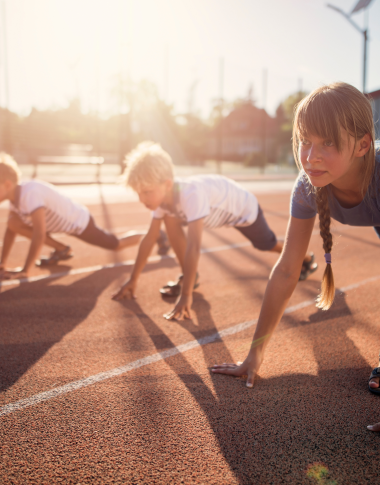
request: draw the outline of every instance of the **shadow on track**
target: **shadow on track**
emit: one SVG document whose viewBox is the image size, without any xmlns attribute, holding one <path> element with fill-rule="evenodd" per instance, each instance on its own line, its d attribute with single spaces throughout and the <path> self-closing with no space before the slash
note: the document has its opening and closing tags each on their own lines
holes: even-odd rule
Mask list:
<svg viewBox="0 0 380 485">
<path fill-rule="evenodd" d="M 102 271 L 96 274 L 91 274 L 69 285 L 59 285 L 56 280 L 43 280 L 33 283 L 29 283 L 1 294 L 0 299 L 2 322 L 0 333 L 0 353 L 1 357 L 0 366 L 0 390 L 4 391 L 10 387 L 55 344 L 70 332 L 88 316 L 93 309 L 99 296 L 115 277 L 113 271 Z"/>
<path fill-rule="evenodd" d="M 46 280 L 23 284 L 19 287 L 8 290 L 0 294 L 1 319 L 0 334 L 0 391 L 4 391 L 11 387 L 28 369 L 41 359 L 48 350 L 90 315 L 96 304 L 99 297 L 111 283 L 125 274 L 125 268 L 120 267 L 98 271 L 67 285 L 62 285 L 58 283 L 59 278 Z M 170 266 L 175 263 L 170 259 L 146 265 L 145 271 L 151 271 L 155 269 Z M 65 266 L 61 265 L 60 268 L 66 270 Z"/>
<path fill-rule="evenodd" d="M 377 462 L 374 458 L 380 437 L 366 430 L 365 425 L 374 420 L 377 409 L 371 409 L 378 400 L 366 391 L 366 380 L 369 374 L 368 365 L 353 342 L 346 334 L 349 329 L 362 324 L 355 319 L 342 295 L 329 312 L 312 310 L 308 321 L 299 322 L 288 315 L 270 343 L 266 359 L 278 372 L 271 372 L 272 377 L 264 379 L 258 377 L 253 390 L 247 389 L 244 380 L 210 373 L 197 373 L 184 354 L 175 355 L 165 361 L 181 380 L 200 407 L 217 441 L 220 450 L 238 483 L 250 484 L 255 483 L 315 483 L 306 476 L 310 467 L 323 462 L 333 483 L 375 483 L 378 475 Z M 185 422 L 186 397 L 179 401 L 177 396 L 173 396 L 173 403 L 170 398 L 172 384 L 166 385 L 157 377 L 152 375 L 137 388 L 142 403 L 151 401 L 154 394 L 154 406 L 146 410 L 136 410 L 147 427 L 153 435 L 167 428 L 172 433 L 178 433 Z M 292 363 L 292 356 L 283 351 L 283 342 L 289 335 L 290 329 L 299 342 L 311 342 L 319 372 L 315 376 L 310 370 L 310 354 L 305 357 L 305 374 L 284 372 L 282 368 Z M 194 307 L 200 326 L 189 320 L 173 323 L 185 327 L 196 339 L 216 332 L 209 304 L 199 294 L 195 294 Z M 158 351 L 173 347 L 173 343 L 150 317 L 144 313 L 136 301 L 123 303 L 136 315 Z M 201 347 L 208 369 L 217 361 L 234 361 L 223 341 Z M 183 405 L 183 419 L 173 423 L 169 418 L 172 405 L 173 416 Z M 188 440 L 193 435 L 196 440 L 198 423 L 189 421 Z M 230 346 L 234 346 L 234 339 L 240 336 L 231 336 Z"/>
</svg>

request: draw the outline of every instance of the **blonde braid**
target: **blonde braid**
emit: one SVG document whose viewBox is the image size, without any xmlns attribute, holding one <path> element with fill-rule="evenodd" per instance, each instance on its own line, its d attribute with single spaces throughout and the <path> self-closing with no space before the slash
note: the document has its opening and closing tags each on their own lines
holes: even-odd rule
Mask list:
<svg viewBox="0 0 380 485">
<path fill-rule="evenodd" d="M 330 229 L 331 220 L 327 189 L 325 186 L 316 190 L 316 199 L 320 224 L 320 234 L 323 240 L 323 246 L 325 253 L 331 253 L 332 245 L 333 245 L 332 236 Z M 328 310 L 331 306 L 333 302 L 335 294 L 335 288 L 333 274 L 331 264 L 326 264 L 326 267 L 323 276 L 321 287 L 321 292 L 317 299 L 317 307 L 323 310 Z"/>
</svg>

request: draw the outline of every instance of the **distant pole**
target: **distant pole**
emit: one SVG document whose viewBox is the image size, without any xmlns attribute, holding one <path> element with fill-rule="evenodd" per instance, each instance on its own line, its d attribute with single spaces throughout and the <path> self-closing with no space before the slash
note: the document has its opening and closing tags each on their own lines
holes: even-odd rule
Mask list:
<svg viewBox="0 0 380 485">
<path fill-rule="evenodd" d="M 10 123 L 9 100 L 9 80 L 8 63 L 7 40 L 7 29 L 6 8 L 6 4 L 5 0 L 3 0 L 2 3 L 3 29 L 3 47 L 4 69 L 4 93 L 5 97 L 4 104 L 4 115 L 3 138 L 3 147 L 6 152 L 11 152 L 12 149 L 10 135 Z"/>
<path fill-rule="evenodd" d="M 367 59 L 367 52 L 368 30 L 368 9 L 366 12 L 366 28 L 363 30 L 352 20 L 351 15 L 356 12 L 362 9 L 367 7 L 371 1 L 363 2 L 359 1 L 359 2 L 351 13 L 352 14 L 348 14 L 339 8 L 331 4 L 327 4 L 327 7 L 332 9 L 344 16 L 351 24 L 355 29 L 363 35 L 364 44 L 363 61 L 362 88 L 364 94 L 366 91 L 366 81 Z"/>
<path fill-rule="evenodd" d="M 367 30 L 366 28 L 363 32 L 364 38 L 364 44 L 363 63 L 363 93 L 367 92 L 366 91 L 366 87 L 367 67 L 367 43 L 368 39 Z"/>
<path fill-rule="evenodd" d="M 5 0 L 2 1 L 3 24 L 3 46 L 4 50 L 3 54 L 4 58 L 4 74 L 5 104 L 5 108 L 9 110 L 9 87 L 8 68 L 8 64 L 7 41 L 7 32 L 6 9 L 6 4 Z"/>
<path fill-rule="evenodd" d="M 100 156 L 101 148 L 101 138 L 100 115 L 100 55 L 100 33 L 101 31 L 100 24 L 96 30 L 96 56 L 95 61 L 96 67 L 95 65 L 96 71 L 96 121 L 95 119 L 96 127 L 96 133 L 95 137 L 96 147 L 96 152 L 97 156 Z M 101 19 L 100 10 L 100 3 L 98 0 L 97 5 L 99 17 Z"/>
<path fill-rule="evenodd" d="M 168 105 L 169 91 L 169 47 L 166 43 L 164 50 L 164 59 L 163 74 L 164 80 L 163 78 L 164 83 L 163 96 L 164 100 Z"/>
<path fill-rule="evenodd" d="M 119 92 L 118 107 L 119 129 L 119 159 L 120 173 L 122 173 L 124 168 L 123 162 L 124 156 L 124 152 L 123 141 L 124 137 L 123 120 L 123 104 L 124 100 L 123 83 L 123 42 L 122 31 L 123 33 L 122 23 L 124 19 L 123 16 L 123 4 L 122 0 L 119 0 L 119 24 L 118 26 L 119 30 L 118 34 L 119 48 Z"/>
<path fill-rule="evenodd" d="M 217 161 L 217 171 L 220 175 L 222 172 L 223 148 L 223 114 L 224 102 L 223 98 L 224 94 L 224 58 L 220 58 L 219 65 L 219 116 L 218 144 Z"/>
<path fill-rule="evenodd" d="M 300 96 L 301 96 L 303 89 L 303 78 L 301 77 L 299 78 L 298 79 L 298 91 Z"/>
<path fill-rule="evenodd" d="M 263 69 L 263 80 L 262 78 L 263 85 L 262 98 L 263 102 L 262 111 L 262 154 L 263 160 L 262 171 L 264 172 L 267 161 L 267 149 L 266 144 L 267 146 L 266 133 L 266 109 L 267 93 L 268 73 L 267 69 Z"/>
</svg>

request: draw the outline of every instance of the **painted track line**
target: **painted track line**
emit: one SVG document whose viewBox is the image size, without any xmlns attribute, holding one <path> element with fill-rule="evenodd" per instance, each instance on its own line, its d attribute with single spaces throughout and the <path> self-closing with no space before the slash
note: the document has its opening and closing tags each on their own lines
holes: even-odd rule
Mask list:
<svg viewBox="0 0 380 485">
<path fill-rule="evenodd" d="M 73 275 L 84 274 L 117 267 L 128 266 L 133 266 L 136 260 L 125 260 L 127 261 L 116 263 L 112 263 L 104 265 L 98 265 L 82 268 L 78 268 L 63 272 L 33 276 L 28 278 L 9 280 L 4 280 L 0 281 L 0 289 L 3 287 L 16 286 L 27 283 L 58 278 L 69 275 Z M 248 241 L 246 242 L 233 244 L 201 249 L 201 254 L 204 254 L 222 251 L 250 246 L 252 244 Z M 155 262 L 166 259 L 175 259 L 175 256 L 171 255 L 166 255 L 164 256 L 153 256 L 148 259 L 148 263 Z"/>
<path fill-rule="evenodd" d="M 112 263 L 104 265 L 97 265 L 89 267 L 75 269 L 63 272 L 48 274 L 50 275 L 38 275 L 28 278 L 9 280 L 0 280 L 0 288 L 5 287 L 18 286 L 22 284 L 36 282 L 36 281 L 53 279 L 71 275 L 85 274 L 111 268 L 134 265 L 135 260 L 125 260 L 127 261 L 116 263 Z M 251 246 L 251 241 L 245 241 L 245 242 L 228 245 L 217 246 L 212 248 L 205 248 L 201 249 L 201 254 L 204 254 Z M 156 262 L 167 258 L 175 259 L 175 256 L 171 255 L 166 255 L 164 256 L 153 256 L 148 259 L 148 263 Z M 311 235 L 319 235 L 319 230 L 314 230 Z M 278 239 L 283 239 L 285 236 L 278 236 Z"/>
<path fill-rule="evenodd" d="M 238 324 L 197 340 L 193 340 L 162 352 L 151 355 L 122 366 L 76 381 L 67 384 L 6 405 L 0 408 L 0 417 L 49 400 L 85 387 L 95 384 L 140 368 L 166 359 L 173 356 L 222 339 L 223 338 L 243 331 L 253 326 L 257 323 L 258 319 L 248 321 Z M 357 288 L 369 283 L 380 280 L 380 274 L 379 276 L 368 278 L 360 282 L 337 289 L 337 292 L 346 292 Z M 305 300 L 305 301 L 285 309 L 284 314 L 289 314 L 309 306 L 315 304 L 315 300 Z"/>
</svg>

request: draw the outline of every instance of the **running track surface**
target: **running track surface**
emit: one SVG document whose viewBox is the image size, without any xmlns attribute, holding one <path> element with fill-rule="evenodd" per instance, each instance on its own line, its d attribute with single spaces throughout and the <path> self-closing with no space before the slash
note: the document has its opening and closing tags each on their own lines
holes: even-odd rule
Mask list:
<svg viewBox="0 0 380 485">
<path fill-rule="evenodd" d="M 130 274 L 131 264 L 119 265 L 135 258 L 136 248 L 116 254 L 89 246 L 73 237 L 61 236 L 73 246 L 76 257 L 50 271 L 36 269 L 34 274 L 51 277 L 0 288 L 0 364 L 1 368 L 0 427 L 0 480 L 1 484 L 104 483 L 304 484 L 321 483 L 321 469 L 328 473 L 329 484 L 380 483 L 377 460 L 380 435 L 367 431 L 366 425 L 380 421 L 379 399 L 367 391 L 367 378 L 377 362 L 380 306 L 379 243 L 372 228 L 350 228 L 334 223 L 333 265 L 337 288 L 343 288 L 329 312 L 318 311 L 312 303 L 318 292 L 323 266 L 306 281 L 298 284 L 285 315 L 271 341 L 254 388 L 246 389 L 244 380 L 210 373 L 213 363 L 243 360 L 247 354 L 269 273 L 276 259 L 275 255 L 260 252 L 245 244 L 244 238 L 235 229 L 205 230 L 203 240 L 204 253 L 200 261 L 201 284 L 194 294 L 193 321 L 169 322 L 161 317 L 174 303 L 160 298 L 159 287 L 180 272 L 174 258 L 154 258 L 141 276 L 136 301 L 113 302 L 109 297 Z M 120 231 L 148 226 L 150 213 L 135 201 L 89 207 L 99 225 Z M 289 192 L 258 194 L 269 224 L 279 236 L 285 233 L 288 214 Z M 28 243 L 19 239 L 9 263 L 16 266 L 24 259 Z M 321 263 L 323 255 L 318 231 L 314 231 L 310 246 Z M 6 211 L 0 210 L 0 233 L 4 231 Z"/>
</svg>

